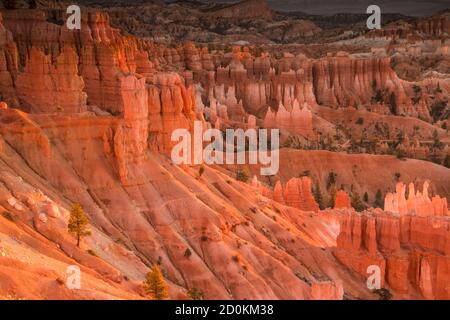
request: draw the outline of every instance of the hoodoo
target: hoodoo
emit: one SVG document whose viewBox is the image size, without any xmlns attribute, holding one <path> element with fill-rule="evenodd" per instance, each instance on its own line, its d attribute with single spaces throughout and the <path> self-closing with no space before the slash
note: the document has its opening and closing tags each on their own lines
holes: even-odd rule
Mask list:
<svg viewBox="0 0 450 320">
<path fill-rule="evenodd" d="M 284 11 L 276 1 L 248 0 L 230 4 L 195 1 L 140 1 L 138 6 L 122 1 L 81 1 L 81 29 L 67 29 L 67 2 L 47 0 L 43 1 L 3 1 L 0 5 L 0 299 L 198 299 L 241 300 L 450 299 L 450 201 L 449 16 L 444 10 L 426 18 L 392 14 L 380 30 L 367 30 L 363 15 L 343 14 L 324 15 Z M 177 311 L 181 314 L 211 315 L 212 310 L 185 306 Z"/>
</svg>

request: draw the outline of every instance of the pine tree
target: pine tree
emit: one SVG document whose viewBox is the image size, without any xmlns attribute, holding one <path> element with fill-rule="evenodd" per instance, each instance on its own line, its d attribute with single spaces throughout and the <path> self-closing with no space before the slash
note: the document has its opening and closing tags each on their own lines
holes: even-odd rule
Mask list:
<svg viewBox="0 0 450 320">
<path fill-rule="evenodd" d="M 330 191 L 329 206 L 329 207 L 334 208 L 335 204 L 336 195 L 337 193 L 337 189 L 335 184 L 334 183 L 331 187 Z"/>
<path fill-rule="evenodd" d="M 336 184 L 336 180 L 337 174 L 335 172 L 331 171 L 332 172 L 329 172 L 327 184 L 327 189 L 328 191 L 331 187 L 331 186 Z"/>
<path fill-rule="evenodd" d="M 146 293 L 150 295 L 153 299 L 158 300 L 162 300 L 168 297 L 168 287 L 166 283 L 159 267 L 156 263 L 152 268 L 151 271 L 146 274 L 146 277 L 143 283 L 143 288 Z"/>
<path fill-rule="evenodd" d="M 382 193 L 380 189 L 378 189 L 375 197 L 375 201 L 374 204 L 375 208 L 383 208 L 383 200 Z"/>
<path fill-rule="evenodd" d="M 358 192 L 354 192 L 352 195 L 351 202 L 352 207 L 357 211 L 359 212 L 364 210 L 366 207 L 364 203 L 362 201 Z"/>
<path fill-rule="evenodd" d="M 77 245 L 79 248 L 80 244 L 81 237 L 90 235 L 92 233 L 86 228 L 89 222 L 80 204 L 76 203 L 73 207 L 71 212 L 69 221 L 68 226 L 69 232 L 75 236 L 77 240 Z"/>
<path fill-rule="evenodd" d="M 323 198 L 321 191 L 320 186 L 318 182 L 316 182 L 314 187 L 313 190 L 313 194 L 315 199 L 318 204 L 320 209 L 322 210 L 325 209 Z"/>
<path fill-rule="evenodd" d="M 369 196 L 367 192 L 365 192 L 363 196 L 363 201 L 367 203 L 368 203 L 369 199 Z"/>
</svg>

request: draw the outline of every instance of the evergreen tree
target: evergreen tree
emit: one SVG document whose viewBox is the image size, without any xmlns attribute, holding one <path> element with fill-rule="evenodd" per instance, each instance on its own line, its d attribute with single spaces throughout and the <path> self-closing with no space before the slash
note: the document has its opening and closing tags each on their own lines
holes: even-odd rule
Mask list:
<svg viewBox="0 0 450 320">
<path fill-rule="evenodd" d="M 314 186 L 313 190 L 313 194 L 315 199 L 318 204 L 320 209 L 322 210 L 326 208 L 325 207 L 322 194 L 321 191 L 320 186 L 318 182 L 319 181 L 317 181 Z"/>
<path fill-rule="evenodd" d="M 334 208 L 335 205 L 335 201 L 337 192 L 337 188 L 335 184 L 334 183 L 331 187 L 330 191 L 329 206 L 329 207 Z"/>
<path fill-rule="evenodd" d="M 79 248 L 80 244 L 81 237 L 86 236 L 91 234 L 87 227 L 89 222 L 80 204 L 76 203 L 72 209 L 68 225 L 69 232 L 75 236 L 77 240 L 77 245 Z"/>
<path fill-rule="evenodd" d="M 331 171 L 332 172 L 329 172 L 327 184 L 327 189 L 328 191 L 331 187 L 331 186 L 336 184 L 336 180 L 337 174 L 335 172 Z"/>
<path fill-rule="evenodd" d="M 153 299 L 158 300 L 162 300 L 168 297 L 168 287 L 166 283 L 159 267 L 156 263 L 152 268 L 151 271 L 146 274 L 146 277 L 143 283 L 143 288 L 146 293 L 150 295 Z"/>
<path fill-rule="evenodd" d="M 351 202 L 352 207 L 357 211 L 359 212 L 364 210 L 366 207 L 364 203 L 362 201 L 360 196 L 358 192 L 354 192 L 352 195 Z"/>
<path fill-rule="evenodd" d="M 367 192 L 365 192 L 363 196 L 363 201 L 367 203 L 368 203 L 369 199 L 369 196 Z"/>
<path fill-rule="evenodd" d="M 378 189 L 375 197 L 374 207 L 377 208 L 383 208 L 383 206 L 384 206 L 382 193 L 380 189 Z"/>
</svg>

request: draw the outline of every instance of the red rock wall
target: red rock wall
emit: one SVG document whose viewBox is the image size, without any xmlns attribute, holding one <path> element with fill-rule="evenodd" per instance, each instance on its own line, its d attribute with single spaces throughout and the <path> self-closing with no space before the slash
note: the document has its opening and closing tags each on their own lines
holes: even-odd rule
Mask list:
<svg viewBox="0 0 450 320">
<path fill-rule="evenodd" d="M 369 275 L 366 270 L 371 264 L 380 267 L 381 273 L 382 286 L 386 286 L 397 294 L 413 297 L 417 295 L 427 299 L 450 299 L 450 294 L 447 287 L 450 282 L 450 222 L 440 217 L 430 217 L 426 218 L 407 215 L 399 217 L 378 210 L 361 214 L 353 212 L 341 216 L 341 230 L 337 240 L 337 246 L 333 253 L 337 259 L 354 271 L 358 273 L 366 280 Z"/>
<path fill-rule="evenodd" d="M 410 183 L 408 187 L 408 195 L 406 198 L 406 185 L 402 183 L 397 184 L 395 193 L 388 193 L 385 198 L 385 203 L 384 207 L 385 211 L 396 213 L 402 215 L 408 214 L 418 216 L 448 216 L 449 214 L 447 202 L 447 198 L 442 198 L 437 195 L 430 199 L 428 188 L 429 188 L 429 182 L 424 182 L 422 192 L 416 191 L 413 183 Z"/>
<path fill-rule="evenodd" d="M 284 190 L 280 182 L 276 184 L 273 195 L 273 199 L 278 202 L 300 209 L 304 211 L 313 211 L 317 212 L 319 209 L 319 207 L 313 196 L 311 186 L 311 179 L 308 177 L 304 177 L 300 178 L 293 178 L 287 182 L 284 188 Z"/>
</svg>

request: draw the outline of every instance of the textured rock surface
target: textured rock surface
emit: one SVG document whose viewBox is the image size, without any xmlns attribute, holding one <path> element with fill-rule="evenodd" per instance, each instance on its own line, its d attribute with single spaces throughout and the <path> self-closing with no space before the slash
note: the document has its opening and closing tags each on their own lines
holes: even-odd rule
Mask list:
<svg viewBox="0 0 450 320">
<path fill-rule="evenodd" d="M 419 119 L 431 120 L 431 100 L 444 98 L 450 89 L 449 82 L 436 76 L 413 84 L 399 78 L 390 65 L 392 60 L 385 55 L 336 53 L 311 55 L 267 52 L 244 46 L 222 49 L 199 47 L 190 42 L 170 47 L 125 34 L 110 26 L 108 14 L 83 9 L 81 32 L 64 28 L 63 10 L 4 10 L 0 19 L 0 251 L 0 298 L 144 299 L 140 284 L 151 265 L 158 262 L 170 287 L 170 299 L 186 298 L 185 290 L 196 286 L 210 299 L 373 299 L 378 297 L 365 286 L 368 265 L 378 265 L 382 273 L 382 284 L 392 290 L 395 298 L 448 299 L 450 241 L 447 206 L 449 170 L 443 166 L 410 159 L 403 161 L 393 156 L 282 149 L 280 171 L 275 177 L 253 178 L 250 184 L 235 180 L 232 168 L 203 166 L 204 172 L 195 166 L 174 166 L 167 156 L 174 143 L 169 139 L 174 129 L 185 128 L 192 134 L 194 120 L 201 120 L 203 128 L 278 128 L 295 138 L 301 137 L 312 150 L 324 142 L 315 136 L 339 136 L 339 128 L 354 130 L 357 116 L 375 123 L 384 120 L 391 125 L 376 124 L 385 139 L 392 139 L 400 125 L 415 131 L 416 125 L 425 139 L 447 137 L 444 129 Z M 378 189 L 387 194 L 385 209 L 356 214 L 345 191 L 336 192 L 335 209 L 320 211 L 310 188 L 316 180 L 328 199 L 330 174 L 337 173 L 334 187 L 368 194 L 371 200 Z M 92 235 L 83 239 L 81 248 L 75 247 L 75 240 L 66 232 L 69 212 L 74 202 L 80 202 L 90 219 Z M 261 13 L 271 20 L 274 13 L 257 0 L 207 12 L 214 21 L 223 13 L 248 18 Z M 321 31 L 311 23 L 301 21 L 268 25 L 267 34 L 282 32 L 284 41 L 292 41 L 299 33 L 306 38 Z M 69 291 L 64 286 L 67 265 L 79 265 L 83 273 L 83 290 Z M 399 184 L 393 193 L 389 186 L 400 175 L 403 180 L 420 182 L 429 179 L 439 195 L 433 197 L 426 184 L 420 193 Z M 436 35 L 447 27 L 440 21 L 421 24 L 420 30 Z M 365 133 L 361 128 L 353 138 L 362 139 Z M 170 23 L 160 23 L 170 30 L 177 27 Z M 254 175 L 259 166 L 252 166 L 249 170 Z M 310 177 L 294 178 L 308 171 Z M 440 52 L 446 55 L 445 46 L 439 44 Z"/>
<path fill-rule="evenodd" d="M 56 62 L 52 64 L 51 57 L 43 52 L 38 48 L 32 47 L 30 54 L 25 63 L 24 71 L 18 74 L 15 82 L 16 94 L 21 103 L 21 106 L 33 113 L 50 113 L 54 112 L 75 113 L 86 111 L 86 102 L 87 94 L 83 92 L 84 86 L 82 77 L 78 75 L 78 58 L 74 50 L 70 47 L 63 47 L 60 54 L 56 58 Z"/>
<path fill-rule="evenodd" d="M 334 208 L 338 209 L 341 208 L 352 208 L 351 204 L 351 200 L 348 194 L 348 193 L 343 190 L 339 190 L 336 194 Z"/>
<path fill-rule="evenodd" d="M 289 206 L 297 208 L 304 211 L 318 211 L 319 207 L 314 198 L 312 194 L 311 183 L 311 179 L 308 177 L 304 177 L 300 178 L 293 178 L 289 180 L 283 188 L 280 182 L 276 183 L 273 194 L 273 199 L 278 202 L 285 204 Z M 271 195 L 266 191 L 261 193 L 267 195 Z M 261 187 L 254 183 L 253 183 L 254 186 Z"/>
<path fill-rule="evenodd" d="M 413 297 L 417 296 L 428 299 L 449 299 L 448 285 L 449 281 L 449 270 L 448 248 L 450 237 L 449 222 L 441 217 L 432 216 L 428 218 L 418 216 L 404 215 L 400 217 L 382 211 L 374 211 L 361 214 L 353 213 L 347 213 L 341 216 L 341 231 L 337 239 L 337 247 L 334 252 L 335 256 L 344 264 L 367 279 L 370 275 L 368 267 L 373 266 L 379 267 L 381 272 L 381 286 L 391 289 L 398 298 Z"/>
<path fill-rule="evenodd" d="M 397 184 L 395 193 L 389 193 L 386 195 L 384 207 L 385 211 L 396 213 L 400 215 L 404 215 L 406 214 L 425 217 L 428 216 L 448 216 L 449 214 L 447 200 L 446 198 L 442 198 L 437 195 L 431 198 L 429 195 L 429 183 L 424 181 L 422 192 L 418 191 L 415 191 L 415 187 L 413 183 L 410 183 L 408 187 L 408 195 L 406 198 L 406 185 L 402 183 Z"/>
<path fill-rule="evenodd" d="M 269 109 L 266 114 L 264 120 L 264 126 L 267 128 L 276 128 L 287 131 L 292 134 L 298 134 L 311 137 L 313 134 L 313 129 L 312 112 L 305 105 L 301 110 L 297 100 L 294 100 L 291 111 L 287 111 L 285 107 L 281 103 L 276 112 L 273 112 Z"/>
</svg>

